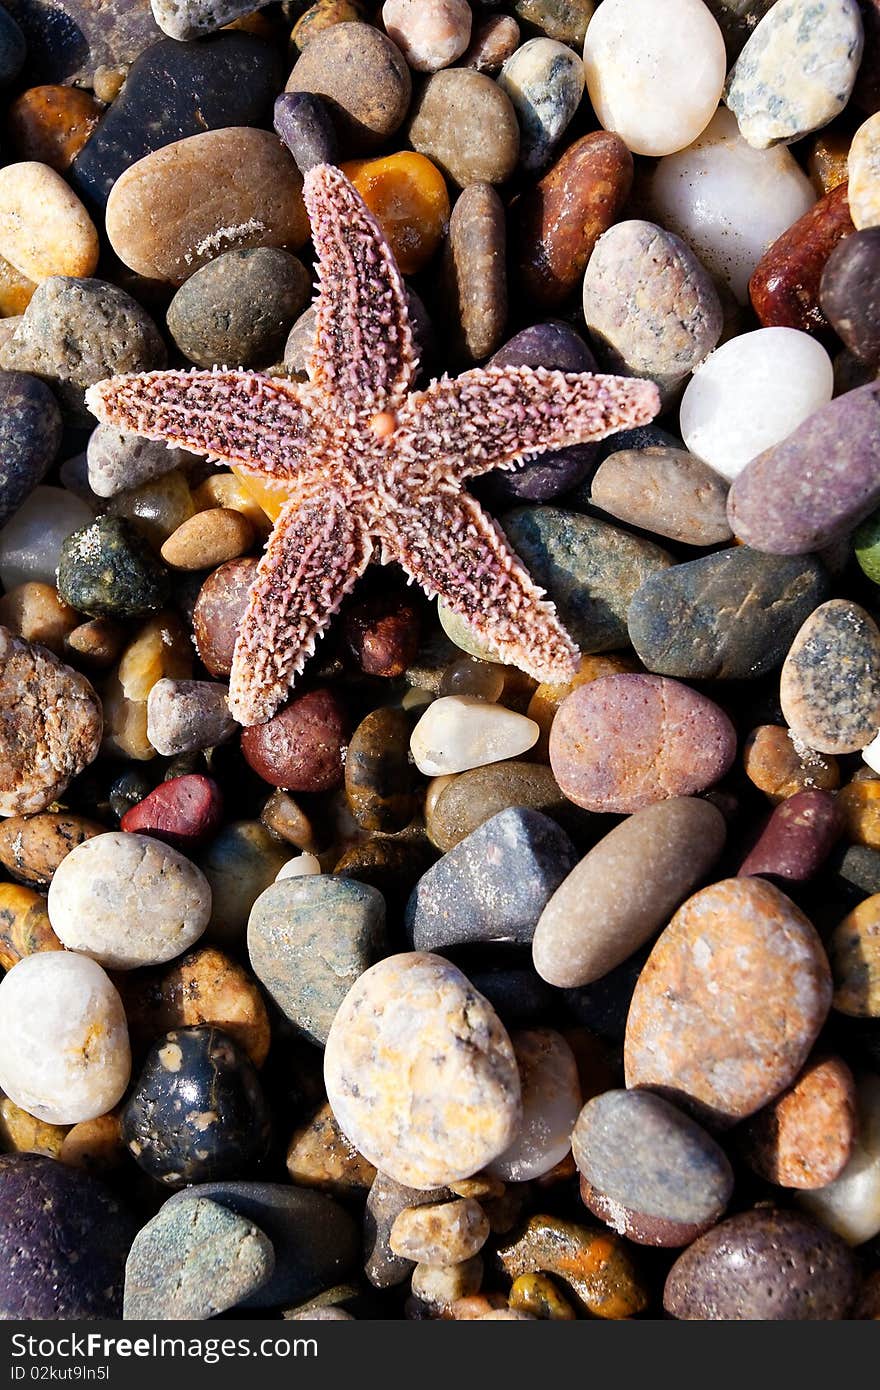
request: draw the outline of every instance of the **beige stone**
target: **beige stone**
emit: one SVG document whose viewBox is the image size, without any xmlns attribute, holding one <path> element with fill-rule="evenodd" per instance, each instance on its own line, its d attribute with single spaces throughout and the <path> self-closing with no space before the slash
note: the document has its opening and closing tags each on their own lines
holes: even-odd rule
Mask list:
<svg viewBox="0 0 880 1390">
<path fill-rule="evenodd" d="M 98 233 L 85 208 L 61 176 L 47 165 L 32 160 L 5 166 L 0 172 L 0 254 L 22 275 L 37 283 L 51 276 L 86 277 L 92 276 L 98 264 L 99 248 Z"/>
<path fill-rule="evenodd" d="M 853 137 L 848 158 L 848 199 L 851 219 L 858 230 L 880 225 L 880 112 L 873 115 L 860 126 Z"/>
</svg>

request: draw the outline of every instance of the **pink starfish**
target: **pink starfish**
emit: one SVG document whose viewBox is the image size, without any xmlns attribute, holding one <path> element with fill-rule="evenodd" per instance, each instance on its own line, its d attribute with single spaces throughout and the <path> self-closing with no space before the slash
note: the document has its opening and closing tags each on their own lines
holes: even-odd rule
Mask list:
<svg viewBox="0 0 880 1390">
<path fill-rule="evenodd" d="M 503 659 L 539 679 L 566 680 L 574 670 L 578 650 L 496 526 L 461 487 L 465 479 L 549 450 L 590 441 L 648 422 L 659 409 L 656 386 L 642 380 L 524 368 L 485 368 L 433 382 L 425 391 L 411 392 L 416 368 L 404 283 L 381 229 L 345 175 L 326 164 L 307 174 L 304 192 L 319 264 L 316 336 L 308 385 L 245 371 L 170 371 L 110 378 L 90 389 L 87 400 L 96 417 L 127 431 L 196 451 L 274 483 L 283 482 L 288 496 L 257 572 L 235 647 L 229 701 L 234 717 L 246 726 L 265 721 L 275 712 L 342 600 L 371 561 L 375 541 L 383 563 L 395 561 L 432 597 L 438 595 Z"/>
</svg>

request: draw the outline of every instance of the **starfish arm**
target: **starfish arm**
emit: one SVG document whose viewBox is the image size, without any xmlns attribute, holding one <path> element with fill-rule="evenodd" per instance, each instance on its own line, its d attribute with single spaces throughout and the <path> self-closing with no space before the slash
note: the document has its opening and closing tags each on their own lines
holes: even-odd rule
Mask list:
<svg viewBox="0 0 880 1390">
<path fill-rule="evenodd" d="M 218 370 L 210 371 L 166 371 L 115 376 L 98 383 L 87 391 L 87 404 L 95 417 L 124 431 L 200 453 L 224 463 L 235 464 L 279 479 L 295 476 L 322 447 L 323 432 L 310 402 L 310 389 L 254 372 Z"/>
<path fill-rule="evenodd" d="M 306 174 L 304 191 L 318 263 L 319 294 L 316 307 L 316 334 L 310 372 L 314 385 L 336 399 L 339 408 L 367 419 L 380 412 L 393 411 L 401 404 L 414 379 L 417 361 L 413 346 L 405 285 L 380 227 L 351 183 L 338 168 L 321 164 Z"/>
<path fill-rule="evenodd" d="M 553 604 L 544 598 L 544 591 L 534 583 L 498 528 L 469 494 L 446 495 L 414 499 L 395 528 L 383 537 L 384 558 L 396 560 L 430 597 L 437 596 L 489 646 L 500 661 L 517 666 L 538 680 L 567 680 L 575 671 L 579 650 L 560 623 Z"/>
<path fill-rule="evenodd" d="M 371 559 L 372 543 L 363 525 L 338 495 L 320 496 L 313 492 L 296 495 L 284 506 L 257 570 L 235 646 L 230 683 L 229 706 L 234 718 L 246 726 L 263 722 L 273 715 L 314 649 L 317 640 Z"/>
<path fill-rule="evenodd" d="M 577 444 L 598 441 L 620 430 L 647 424 L 659 411 L 659 394 L 654 383 L 635 378 L 515 367 L 491 367 L 472 370 L 455 379 L 445 378 L 432 383 L 428 389 L 410 396 L 398 415 L 399 456 L 405 470 L 453 483 L 498 468 L 509 468 L 530 455 Z"/>
</svg>

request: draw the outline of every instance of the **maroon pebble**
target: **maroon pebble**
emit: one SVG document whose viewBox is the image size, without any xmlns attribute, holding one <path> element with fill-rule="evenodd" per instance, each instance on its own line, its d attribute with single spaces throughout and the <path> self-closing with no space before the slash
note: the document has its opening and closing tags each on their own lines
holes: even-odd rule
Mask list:
<svg viewBox="0 0 880 1390">
<path fill-rule="evenodd" d="M 324 687 L 295 697 L 272 718 L 265 723 L 247 728 L 242 732 L 241 745 L 243 754 L 254 771 L 269 784 L 289 791 L 318 792 L 333 790 L 343 783 L 343 751 L 348 735 L 348 722 L 344 708 L 334 692 Z"/>
<path fill-rule="evenodd" d="M 168 780 L 157 787 L 123 816 L 120 823 L 122 831 L 150 835 L 182 850 L 202 844 L 217 832 L 222 821 L 223 803 L 220 788 L 213 779 L 200 774 L 189 774 Z"/>
<path fill-rule="evenodd" d="M 775 808 L 758 840 L 745 859 L 739 871 L 739 876 L 767 875 L 795 882 L 806 882 L 818 872 L 842 832 L 842 819 L 833 796 L 827 791 L 813 790 L 798 793 L 785 800 Z"/>
<path fill-rule="evenodd" d="M 230 675 L 235 642 L 258 564 L 257 559 L 245 557 L 229 561 L 209 575 L 202 586 L 193 611 L 193 632 L 199 657 L 212 676 L 223 677 Z"/>
<path fill-rule="evenodd" d="M 348 608 L 343 621 L 343 634 L 347 645 L 359 668 L 367 675 L 392 678 L 400 678 L 415 659 L 419 644 L 420 624 L 418 612 L 410 602 L 401 596 L 391 593 L 384 593 L 367 597 Z"/>
</svg>

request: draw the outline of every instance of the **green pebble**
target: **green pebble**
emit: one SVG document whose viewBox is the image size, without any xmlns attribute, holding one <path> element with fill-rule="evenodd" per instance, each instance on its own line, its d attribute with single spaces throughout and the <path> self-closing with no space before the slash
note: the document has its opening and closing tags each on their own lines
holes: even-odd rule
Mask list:
<svg viewBox="0 0 880 1390">
<path fill-rule="evenodd" d="M 122 519 L 102 515 L 89 525 L 73 533 L 63 542 L 59 560 L 57 584 L 59 594 L 71 607 L 91 616 L 131 617 L 158 611 L 166 601 L 169 591 L 168 571 L 144 540 Z"/>
<path fill-rule="evenodd" d="M 854 534 L 854 547 L 856 558 L 865 575 L 874 582 L 880 584 L 880 508 L 859 525 Z"/>
</svg>

